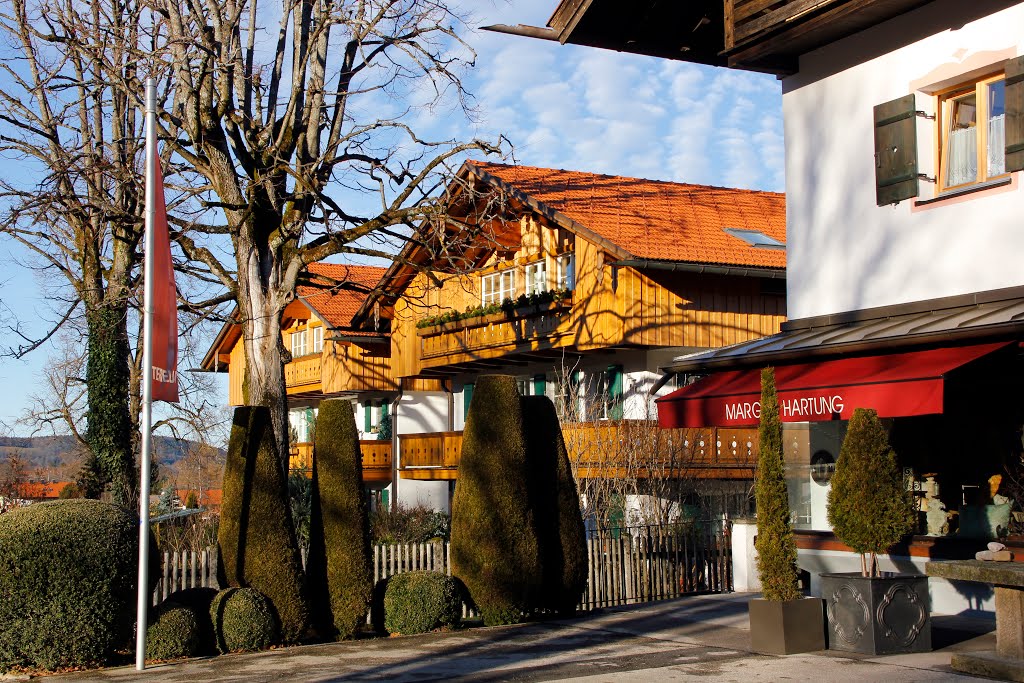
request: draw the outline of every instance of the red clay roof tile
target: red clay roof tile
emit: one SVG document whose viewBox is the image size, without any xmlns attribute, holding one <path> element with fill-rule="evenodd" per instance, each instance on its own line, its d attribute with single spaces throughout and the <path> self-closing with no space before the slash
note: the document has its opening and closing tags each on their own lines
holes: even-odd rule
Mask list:
<svg viewBox="0 0 1024 683">
<path fill-rule="evenodd" d="M 315 276 L 321 276 L 325 279 L 315 277 L 312 285 L 300 285 L 297 289 L 298 297 L 303 300 L 332 328 L 345 329 L 347 334 L 361 334 L 350 329 L 351 319 L 366 298 L 366 292 L 344 289 L 332 290 L 328 288 L 338 283 L 349 282 L 370 289 L 375 287 L 387 269 L 381 267 L 324 263 L 315 263 L 308 266 L 309 271 Z"/>
<path fill-rule="evenodd" d="M 515 166 L 474 161 L 470 164 L 568 217 L 637 258 L 708 264 L 785 268 L 785 250 L 756 248 L 725 232 L 724 227 L 756 230 L 784 244 L 786 237 L 784 195 L 780 193 L 668 182 L 526 166 Z"/>
</svg>

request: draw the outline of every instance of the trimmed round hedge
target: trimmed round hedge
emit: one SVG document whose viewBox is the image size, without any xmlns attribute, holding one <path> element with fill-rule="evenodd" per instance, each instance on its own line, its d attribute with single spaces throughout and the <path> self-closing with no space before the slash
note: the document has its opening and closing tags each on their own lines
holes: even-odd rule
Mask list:
<svg viewBox="0 0 1024 683">
<path fill-rule="evenodd" d="M 268 598 L 257 590 L 250 588 L 229 588 L 219 592 L 211 603 L 210 612 L 218 651 L 222 653 L 258 650 L 264 649 L 279 642 L 280 631 L 274 611 Z"/>
<path fill-rule="evenodd" d="M 97 665 L 106 662 L 116 649 L 127 647 L 131 639 L 136 600 L 138 521 L 134 515 L 117 506 L 95 500 L 73 499 L 31 505 L 0 515 L 0 671 L 17 666 L 51 670 L 59 668 Z M 158 577 L 159 558 L 151 542 L 150 578 Z"/>
<path fill-rule="evenodd" d="M 165 600 L 152 613 L 146 636 L 146 660 L 165 660 L 195 656 L 199 651 L 201 640 L 200 617 L 193 608 Z"/>
<path fill-rule="evenodd" d="M 216 653 L 216 644 L 212 619 L 210 613 L 210 608 L 214 599 L 218 593 L 217 589 L 210 587 L 195 587 L 174 592 L 164 601 L 168 603 L 174 603 L 191 609 L 195 615 L 199 628 L 199 643 L 195 655 L 210 655 Z"/>
<path fill-rule="evenodd" d="M 461 620 L 462 591 L 457 580 L 440 572 L 432 571 L 413 571 L 392 576 L 388 581 L 384 599 L 384 624 L 387 632 L 393 634 L 417 634 L 443 627 L 457 626 Z"/>
</svg>

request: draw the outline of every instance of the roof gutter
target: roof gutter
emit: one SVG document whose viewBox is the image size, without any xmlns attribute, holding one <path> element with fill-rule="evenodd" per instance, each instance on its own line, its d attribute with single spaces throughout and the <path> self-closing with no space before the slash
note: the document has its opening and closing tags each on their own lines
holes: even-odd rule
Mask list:
<svg viewBox="0 0 1024 683">
<path fill-rule="evenodd" d="M 724 265 L 719 265 L 647 259 L 622 259 L 609 264 L 613 267 L 629 267 L 640 270 L 660 270 L 674 272 L 687 272 L 703 274 L 712 274 L 743 277 L 751 277 L 777 279 L 786 279 L 786 272 L 785 268 L 770 268 Z"/>
<path fill-rule="evenodd" d="M 751 353 L 723 358 L 685 360 L 684 356 L 665 369 L 670 372 L 706 372 L 744 369 L 784 363 L 863 353 L 907 351 L 920 346 L 947 344 L 954 345 L 968 342 L 1012 340 L 1019 339 L 1024 331 L 1024 323 L 1018 322 L 982 328 L 974 328 L 958 334 L 945 331 L 922 335 L 894 337 L 889 339 L 833 345 L 823 345 L 762 353 Z"/>
</svg>

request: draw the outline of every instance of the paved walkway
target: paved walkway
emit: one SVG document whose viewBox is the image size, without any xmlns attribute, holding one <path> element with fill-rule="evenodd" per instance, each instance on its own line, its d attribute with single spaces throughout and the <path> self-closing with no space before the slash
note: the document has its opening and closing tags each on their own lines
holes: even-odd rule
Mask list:
<svg viewBox="0 0 1024 683">
<path fill-rule="evenodd" d="M 861 683 L 872 681 L 986 681 L 952 672 L 949 665 L 951 651 L 994 649 L 994 622 L 948 617 L 933 618 L 933 640 L 937 650 L 927 654 L 872 657 L 825 652 L 779 657 L 749 653 L 746 594 L 699 596 L 635 607 L 611 609 L 576 619 L 403 637 L 371 639 L 201 659 L 154 666 L 141 673 L 129 667 L 61 675 L 49 680 L 70 681 L 204 683 L 208 681 L 280 681 L 321 682 L 351 680 L 380 680 L 406 682 L 461 680 L 486 682 L 579 680 L 604 682 L 721 681 L 744 683 L 795 680 Z"/>
</svg>

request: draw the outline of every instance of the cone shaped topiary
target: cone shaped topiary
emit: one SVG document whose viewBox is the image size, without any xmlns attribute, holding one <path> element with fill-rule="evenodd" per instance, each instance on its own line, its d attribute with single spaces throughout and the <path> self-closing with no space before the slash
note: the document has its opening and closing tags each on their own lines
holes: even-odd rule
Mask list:
<svg viewBox="0 0 1024 683">
<path fill-rule="evenodd" d="M 352 404 L 347 400 L 327 400 L 320 403 L 313 457 L 313 485 L 310 520 L 310 549 L 307 561 L 307 571 L 316 629 L 324 636 L 350 638 L 365 621 L 373 590 L 372 560 L 370 552 L 369 525 L 362 479 L 361 456 Z"/>
<path fill-rule="evenodd" d="M 531 502 L 535 519 L 539 522 L 537 530 L 544 584 L 535 608 L 554 610 L 561 614 L 570 614 L 574 612 L 586 586 L 588 566 L 584 525 L 580 509 L 578 493 L 554 404 L 546 396 L 530 396 L 521 398 Z"/>
<path fill-rule="evenodd" d="M 522 620 L 534 601 L 543 581 L 538 543 L 528 487 L 529 473 L 523 434 L 523 420 L 515 377 L 494 375 L 480 377 L 472 397 L 464 431 L 462 451 L 452 509 L 452 535 L 451 548 L 452 574 L 463 581 L 487 625 L 516 623 Z"/>
<path fill-rule="evenodd" d="M 861 555 L 863 576 L 878 576 L 877 554 L 885 552 L 914 528 L 914 509 L 910 494 L 905 489 L 895 453 L 890 446 L 886 429 L 879 420 L 875 410 L 858 408 L 851 418 L 831 482 L 827 508 L 828 519 L 837 538 Z"/>
<path fill-rule="evenodd" d="M 762 369 L 759 432 L 759 454 L 755 482 L 757 529 L 755 544 L 758 556 L 757 562 L 763 597 L 772 601 L 788 601 L 802 597 L 797 585 L 798 578 L 796 566 L 797 554 L 790 522 L 790 510 L 784 470 L 784 461 L 781 423 L 773 368 Z"/>
<path fill-rule="evenodd" d="M 272 429 L 269 409 L 265 407 L 240 407 L 235 410 L 225 467 L 221 516 L 218 534 L 220 557 L 218 572 L 221 586 L 252 587 L 268 597 L 280 623 L 280 636 L 286 642 L 296 642 L 305 636 L 309 626 L 309 608 L 300 556 L 289 508 L 286 485 Z"/>
</svg>

